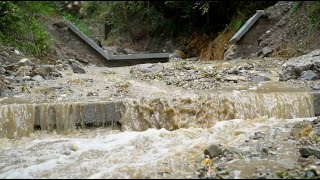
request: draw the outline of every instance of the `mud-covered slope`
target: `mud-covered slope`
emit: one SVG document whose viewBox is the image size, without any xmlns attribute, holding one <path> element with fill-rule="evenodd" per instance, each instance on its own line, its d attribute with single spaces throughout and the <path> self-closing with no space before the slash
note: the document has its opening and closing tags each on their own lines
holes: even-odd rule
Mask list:
<svg viewBox="0 0 320 180">
<path fill-rule="evenodd" d="M 320 30 L 316 28 L 311 30 L 310 27 L 311 26 L 308 15 L 308 10 L 311 5 L 311 2 L 302 2 L 280 1 L 276 4 L 266 9 L 267 17 L 262 17 L 237 44 L 239 50 L 237 56 L 247 58 L 257 56 L 264 47 L 269 47 L 274 51 L 269 56 L 287 58 L 304 54 L 316 49 L 320 44 L 320 37 L 317 35 Z"/>
</svg>

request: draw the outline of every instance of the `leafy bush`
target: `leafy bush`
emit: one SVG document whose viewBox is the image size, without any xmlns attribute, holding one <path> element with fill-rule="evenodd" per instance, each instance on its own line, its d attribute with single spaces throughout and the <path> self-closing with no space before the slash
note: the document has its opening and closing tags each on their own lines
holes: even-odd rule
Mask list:
<svg viewBox="0 0 320 180">
<path fill-rule="evenodd" d="M 37 56 L 41 56 L 45 55 L 52 41 L 46 31 L 43 23 L 38 20 L 43 16 L 47 16 L 52 13 L 54 8 L 50 2 L 46 2 L 10 1 L 4 1 L 0 3 L 0 43 L 5 43 L 6 45 L 15 46 L 20 50 L 27 53 L 29 52 Z"/>
</svg>

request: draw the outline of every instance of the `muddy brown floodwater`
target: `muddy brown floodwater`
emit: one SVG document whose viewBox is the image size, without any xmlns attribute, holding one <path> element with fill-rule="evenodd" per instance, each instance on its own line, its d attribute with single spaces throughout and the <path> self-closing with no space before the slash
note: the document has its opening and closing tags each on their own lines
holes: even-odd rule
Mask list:
<svg viewBox="0 0 320 180">
<path fill-rule="evenodd" d="M 294 168 L 298 163 L 299 154 L 295 142 L 288 139 L 291 128 L 295 122 L 315 119 L 313 95 L 309 89 L 278 81 L 274 73 L 269 74 L 271 81 L 254 84 L 246 82 L 224 87 L 202 90 L 185 89 L 180 87 L 168 85 L 160 80 L 145 81 L 131 78 L 129 71 L 130 67 L 117 68 L 97 67 L 86 67 L 87 74 L 74 74 L 69 70 L 61 71 L 62 78 L 40 82 L 30 90 L 31 94 L 21 94 L 0 99 L 0 171 L 0 178 L 195 178 L 197 170 L 203 167 L 202 161 L 204 157 L 203 152 L 210 144 L 220 144 L 226 149 L 233 149 L 234 157 L 226 161 L 213 161 L 212 166 L 228 169 L 228 174 L 224 177 L 235 178 L 244 178 L 251 177 L 260 170 L 274 172 Z M 112 127 L 108 126 L 84 129 L 78 129 L 74 124 L 92 121 L 108 124 L 106 119 L 119 121 L 120 127 Z M 258 132 L 264 134 L 264 138 L 256 139 L 251 139 Z M 263 150 L 272 148 L 272 152 L 265 155 L 260 155 Z M 218 62 L 216 66 L 231 66 L 231 64 L 222 64 Z M 171 66 L 175 63 L 166 63 L 164 67 Z M 41 127 L 41 131 L 34 128 L 37 126 Z"/>
</svg>

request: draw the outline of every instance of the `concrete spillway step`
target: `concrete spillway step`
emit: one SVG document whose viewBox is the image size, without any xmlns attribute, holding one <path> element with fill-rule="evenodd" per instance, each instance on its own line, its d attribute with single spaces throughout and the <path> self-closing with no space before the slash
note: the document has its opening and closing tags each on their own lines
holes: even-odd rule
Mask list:
<svg viewBox="0 0 320 180">
<path fill-rule="evenodd" d="M 27 136 L 34 131 L 37 125 L 43 130 L 56 130 L 58 133 L 75 130 L 77 126 L 93 125 L 98 126 L 103 126 L 113 122 L 120 122 L 122 130 L 144 131 L 149 128 L 164 128 L 170 130 L 193 127 L 204 128 L 212 127 L 218 121 L 236 119 L 253 119 L 263 116 L 287 119 L 309 117 L 315 117 L 315 108 L 319 109 L 318 94 L 314 94 L 310 92 L 288 92 L 262 93 L 250 92 L 243 93 L 237 92 L 230 92 L 211 94 L 204 97 L 178 99 L 154 99 L 131 101 L 105 102 L 76 102 L 54 103 L 4 104 L 0 105 L 0 138 L 10 138 Z"/>
</svg>

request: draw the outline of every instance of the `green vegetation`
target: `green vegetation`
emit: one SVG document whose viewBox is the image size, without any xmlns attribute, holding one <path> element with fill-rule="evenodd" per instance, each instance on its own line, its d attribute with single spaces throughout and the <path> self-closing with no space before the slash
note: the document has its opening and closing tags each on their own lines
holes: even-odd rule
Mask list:
<svg viewBox="0 0 320 180">
<path fill-rule="evenodd" d="M 165 39 L 172 39 L 181 37 L 185 38 L 196 32 L 201 34 L 214 35 L 221 31 L 236 17 L 236 24 L 232 28 L 240 29 L 245 22 L 247 18 L 254 14 L 257 9 L 263 9 L 275 3 L 276 2 L 264 1 L 260 2 L 250 1 L 246 2 L 230 1 L 87 1 L 82 4 L 80 15 L 85 18 L 94 18 L 99 20 L 100 22 L 104 22 L 106 27 L 107 27 L 111 30 L 107 32 L 109 38 L 116 37 L 130 37 L 126 41 L 132 40 L 134 42 L 143 39 L 158 37 L 166 41 Z"/>
<path fill-rule="evenodd" d="M 297 179 L 295 177 L 290 175 L 288 172 L 284 171 L 280 171 L 276 173 L 277 176 L 283 179 Z"/>
<path fill-rule="evenodd" d="M 51 43 L 51 40 L 45 29 L 44 25 L 39 19 L 45 16 L 48 16 L 52 14 L 54 9 L 52 3 L 43 1 L 44 2 L 12 1 L 4 1 L 0 3 L 0 44 L 4 44 L 17 47 L 20 50 L 24 52 L 29 52 L 37 56 L 41 56 L 45 55 Z"/>
<path fill-rule="evenodd" d="M 314 28 L 319 26 L 320 18 L 320 1 L 312 1 L 311 3 L 310 1 L 310 6 L 308 8 L 308 15 L 310 23 L 310 29 L 314 29 Z"/>
<path fill-rule="evenodd" d="M 78 18 L 74 15 L 65 13 L 67 14 L 63 15 L 63 17 L 67 20 L 68 20 L 74 24 L 79 30 L 88 36 L 90 36 L 92 34 L 85 24 Z"/>
<path fill-rule="evenodd" d="M 185 39 L 194 33 L 202 34 L 214 37 L 220 32 L 222 32 L 232 19 L 236 19 L 232 28 L 240 29 L 248 17 L 255 13 L 256 9 L 262 9 L 274 4 L 277 1 L 233 1 L 228 0 L 224 1 L 83 1 L 76 11 L 66 8 L 64 2 L 37 1 L 33 2 L 29 1 L 6 1 L 0 2 L 0 43 L 16 47 L 20 50 L 38 56 L 46 55 L 52 41 L 47 33 L 44 25 L 45 19 L 57 14 L 72 22 L 83 32 L 90 37 L 92 33 L 83 19 L 93 19 L 105 24 L 109 31 L 105 33 L 110 37 L 130 37 L 125 40 L 137 41 L 157 37 L 161 38 L 164 42 L 168 39 L 184 37 Z"/>
<path fill-rule="evenodd" d="M 242 19 L 237 19 L 235 23 L 235 26 L 237 32 L 244 24 L 246 22 Z"/>
<path fill-rule="evenodd" d="M 165 21 L 164 17 L 160 13 L 156 11 L 155 7 L 151 5 L 151 2 L 145 1 L 85 1 L 82 6 L 81 12 L 84 17 L 88 17 L 90 18 L 95 17 L 106 24 L 108 26 L 112 27 L 110 34 L 116 36 L 125 32 L 133 33 L 134 29 L 139 26 L 144 28 L 147 33 L 152 32 L 156 30 L 160 27 L 164 25 Z"/>
<path fill-rule="evenodd" d="M 238 1 L 240 2 L 235 3 L 236 13 L 234 14 L 236 18 L 234 23 L 235 23 L 234 27 L 236 28 L 236 31 L 240 29 L 245 23 L 247 19 L 251 16 L 256 13 L 256 10 L 260 9 L 264 9 L 269 6 L 273 4 L 273 2 L 257 1 Z"/>
<path fill-rule="evenodd" d="M 154 74 L 154 79 L 159 80 L 164 80 L 164 78 L 162 73 L 157 72 L 157 73 Z"/>
<path fill-rule="evenodd" d="M 295 13 L 299 10 L 301 3 L 302 2 L 296 1 L 292 3 L 289 13 L 290 17 L 291 17 L 295 14 L 297 14 Z"/>
</svg>

